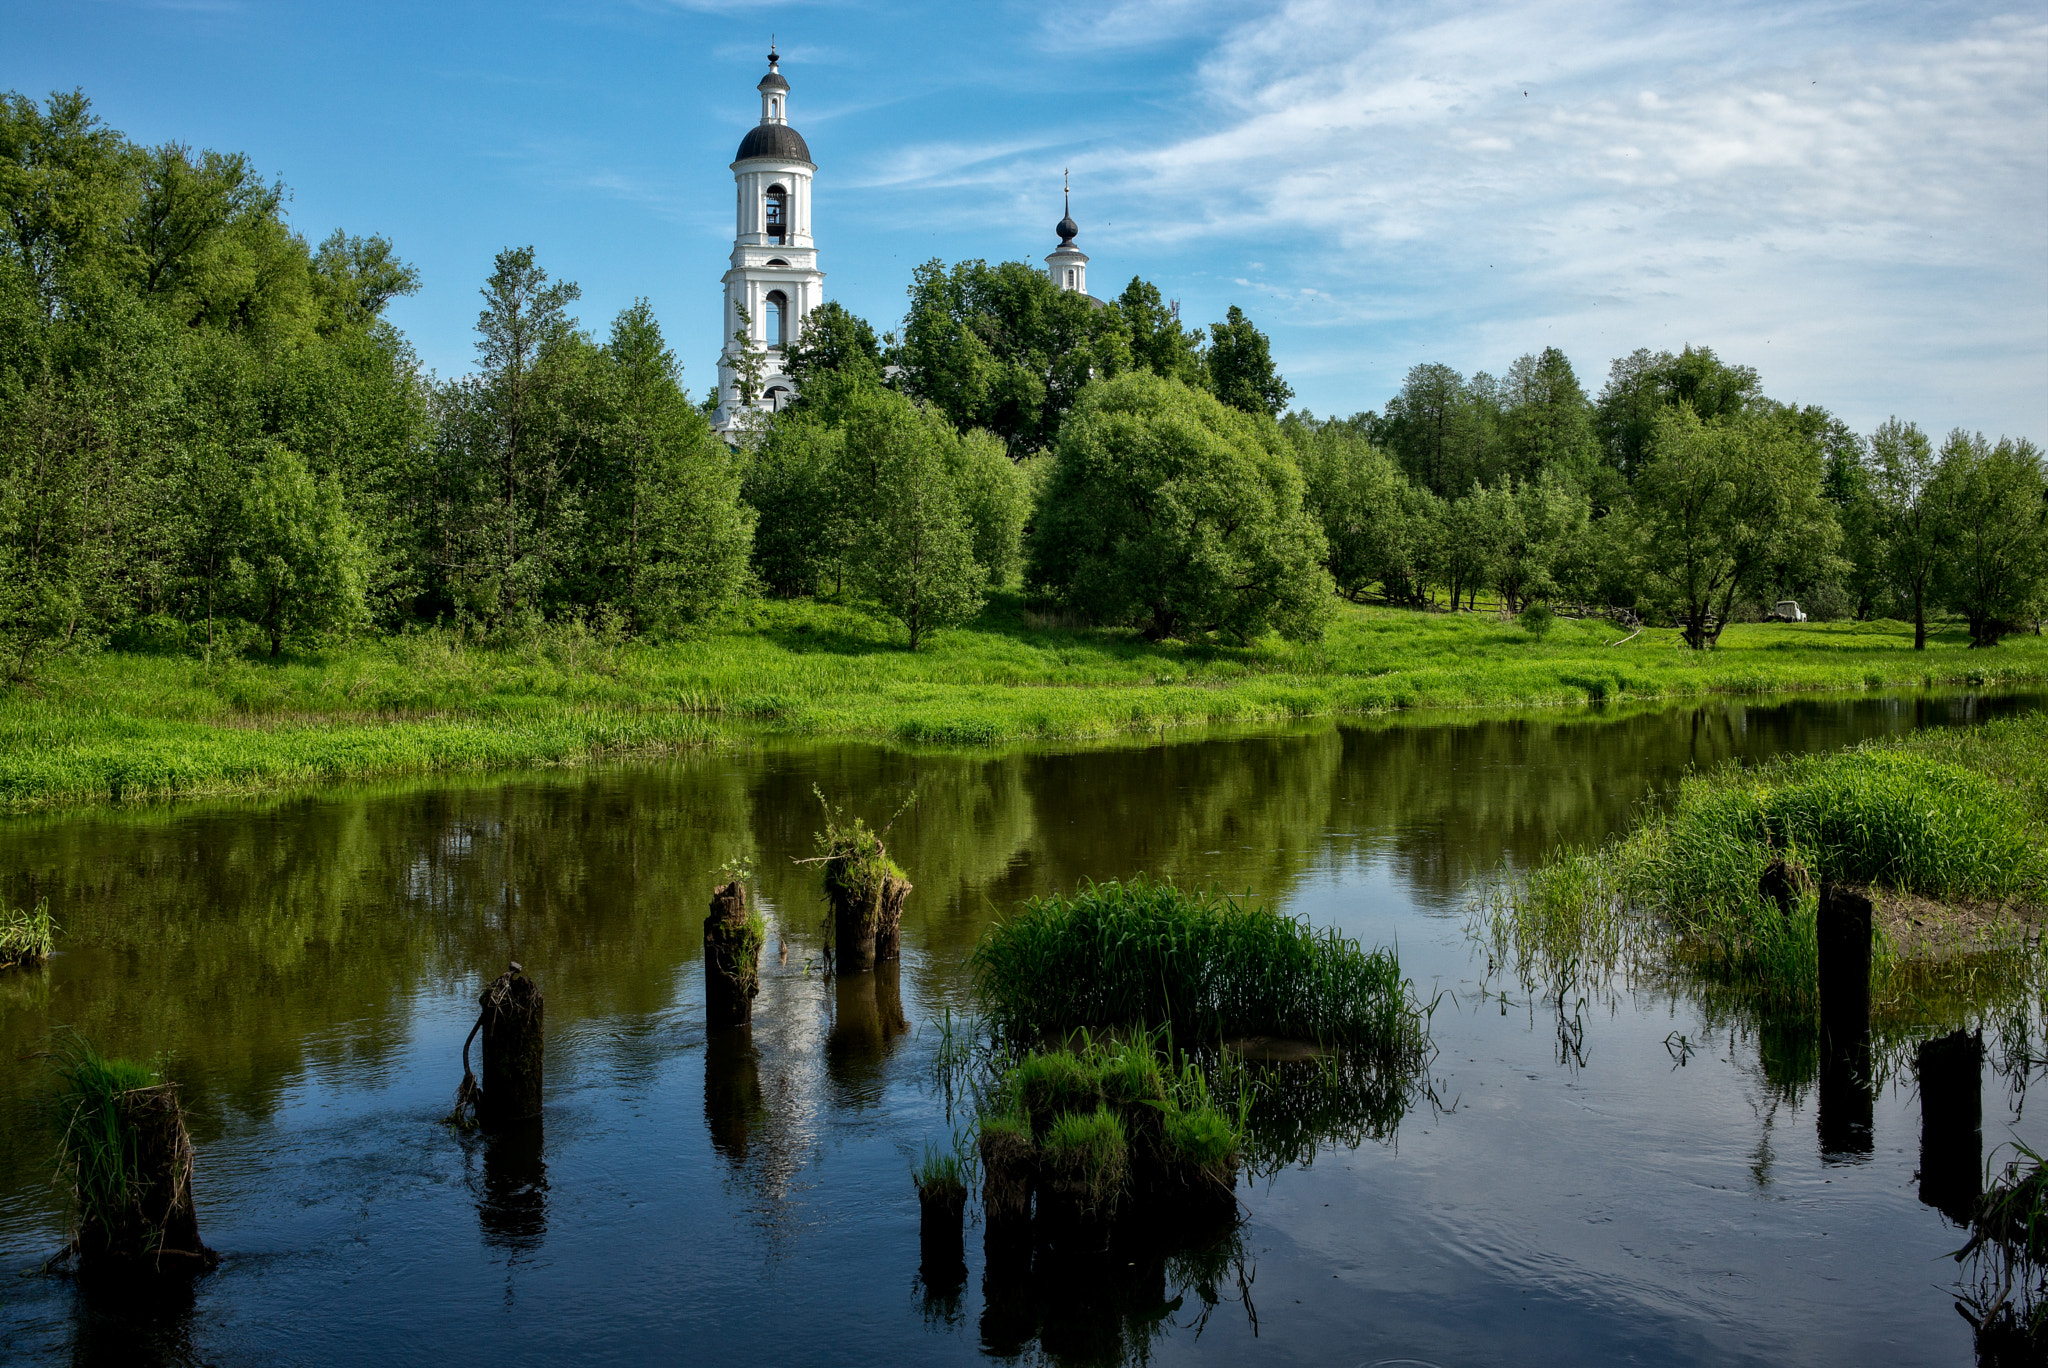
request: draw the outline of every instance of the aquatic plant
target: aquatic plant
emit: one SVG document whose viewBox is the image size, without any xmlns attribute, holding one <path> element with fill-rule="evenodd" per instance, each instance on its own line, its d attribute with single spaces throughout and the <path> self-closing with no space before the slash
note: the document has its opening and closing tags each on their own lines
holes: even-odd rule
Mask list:
<svg viewBox="0 0 2048 1368">
<path fill-rule="evenodd" d="M 1970 1271 L 1958 1293 L 1957 1308 L 1974 1329 L 1979 1364 L 2040 1363 L 2048 1354 L 2048 1168 L 2039 1152 L 2014 1141 L 2014 1155 L 1979 1198 L 1971 1224 L 1972 1238 L 1953 1256 Z"/>
<path fill-rule="evenodd" d="M 1424 1021 L 1391 951 L 1363 951 L 1356 942 L 1269 909 L 1212 892 L 1191 892 L 1142 878 L 1084 885 L 1072 895 L 1027 900 L 1017 915 L 988 929 L 970 958 L 980 999 L 998 1029 L 1026 1041 L 1059 1038 L 1076 1030 L 1171 1028 L 1176 1039 L 1191 1041 L 1248 1035 L 1276 1035 L 1405 1053 L 1421 1047 Z"/>
<path fill-rule="evenodd" d="M 56 927 L 50 915 L 47 899 L 42 899 L 31 910 L 0 908 L 0 970 L 46 959 L 52 952 Z"/>
<path fill-rule="evenodd" d="M 1069 1112 L 1052 1121 L 1040 1145 L 1040 1162 L 1048 1189 L 1083 1215 L 1102 1216 L 1112 1214 L 1129 1170 L 1129 1151 L 1126 1133 L 1119 1117 L 1106 1106 L 1098 1105 L 1092 1112 Z"/>
</svg>

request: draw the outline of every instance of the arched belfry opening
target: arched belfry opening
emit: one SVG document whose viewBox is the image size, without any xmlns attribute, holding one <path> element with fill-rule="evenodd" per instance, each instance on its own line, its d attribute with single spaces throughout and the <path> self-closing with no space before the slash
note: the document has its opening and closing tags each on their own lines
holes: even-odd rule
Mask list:
<svg viewBox="0 0 2048 1368">
<path fill-rule="evenodd" d="M 778 184 L 770 187 L 766 193 L 764 223 L 765 231 L 769 241 L 777 245 L 783 244 L 787 238 L 789 195 L 785 187 Z"/>
<path fill-rule="evenodd" d="M 788 340 L 788 299 L 782 290 L 771 290 L 764 298 L 764 344 L 772 348 L 786 347 Z"/>
</svg>

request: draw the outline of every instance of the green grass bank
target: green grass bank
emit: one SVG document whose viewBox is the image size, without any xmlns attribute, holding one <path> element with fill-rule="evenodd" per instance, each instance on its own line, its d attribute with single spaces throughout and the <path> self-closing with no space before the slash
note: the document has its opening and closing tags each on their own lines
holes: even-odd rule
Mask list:
<svg viewBox="0 0 2048 1368">
<path fill-rule="evenodd" d="M 2041 926 L 2048 913 L 2048 713 L 2034 713 L 1973 728 L 1919 733 L 1830 754 L 1791 756 L 1689 777 L 1667 810 L 1646 815 L 1634 829 L 1597 850 L 1562 850 L 1524 878 L 1504 880 L 1484 895 L 1482 929 L 1495 961 L 1560 999 L 1620 970 L 1632 981 L 1681 973 L 1773 1011 L 1811 1014 L 1817 1007 L 1816 887 L 1825 881 L 1866 889 L 1874 901 L 1873 1006 L 1880 1021 L 1936 1021 L 2036 991 L 2041 959 Z M 1767 893 L 1767 883 L 1787 896 L 1784 908 Z"/>
<path fill-rule="evenodd" d="M 1015 595 L 999 595 L 978 621 L 908 653 L 898 628 L 858 606 L 813 601 L 765 602 L 682 641 L 653 646 L 607 639 L 575 626 L 553 627 L 514 647 L 483 647 L 451 633 L 416 633 L 283 660 L 116 651 L 61 661 L 34 685 L 0 697 L 0 806 L 11 810 L 147 798 L 241 793 L 343 780 L 587 762 L 599 758 L 658 754 L 767 732 L 973 747 L 1100 738 L 1178 728 L 1426 707 L 1534 706 L 1756 692 L 2014 684 L 2048 679 L 2048 641 L 2027 635 L 1975 652 L 1960 629 L 1936 631 L 1927 652 L 1911 651 L 1911 628 L 1897 622 L 1731 625 L 1716 652 L 1687 652 L 1670 628 L 1629 635 L 1607 623 L 1560 621 L 1540 638 L 1495 617 L 1344 605 L 1326 639 L 1314 645 L 1147 642 L 1133 632 L 1040 625 Z"/>
</svg>

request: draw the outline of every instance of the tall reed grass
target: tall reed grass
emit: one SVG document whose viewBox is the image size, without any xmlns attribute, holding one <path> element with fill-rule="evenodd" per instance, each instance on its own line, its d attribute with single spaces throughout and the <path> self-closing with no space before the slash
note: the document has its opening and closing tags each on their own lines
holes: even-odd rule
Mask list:
<svg viewBox="0 0 2048 1368">
<path fill-rule="evenodd" d="M 1194 892 L 1143 878 L 1085 885 L 1072 895 L 1027 900 L 1016 915 L 989 928 L 970 959 L 981 1001 L 996 1027 L 1021 1040 L 1053 1040 L 1077 1030 L 1169 1027 L 1180 1042 L 1253 1035 L 1283 1036 L 1402 1054 L 1417 1051 L 1425 1037 L 1424 1019 L 1392 951 L 1366 950 L 1333 930 L 1317 932 L 1300 920 L 1214 892 Z"/>
<path fill-rule="evenodd" d="M 1530 984 L 1558 991 L 1625 971 L 1692 969 L 1752 993 L 1766 1007 L 1811 1008 L 1817 985 L 1816 891 L 1821 881 L 1865 886 L 1944 902 L 2040 907 L 2048 898 L 2048 805 L 2035 785 L 2048 764 L 2048 713 L 2034 713 L 1954 734 L 1940 731 L 1872 742 L 1834 754 L 1792 757 L 1685 778 L 1667 811 L 1647 813 L 1632 830 L 1598 850 L 1564 850 L 1522 878 L 1505 875 L 1481 894 L 1477 929 L 1495 960 Z M 2010 917 L 1977 935 L 1969 945 L 1977 957 L 2039 950 L 2019 920 Z M 1903 962 L 1888 944 L 1879 943 L 1875 972 L 1903 993 L 1939 992 L 1920 965 Z M 1776 861 L 1800 873 L 1805 886 L 1787 912 L 1759 889 L 1764 871 Z"/>
<path fill-rule="evenodd" d="M 32 909 L 17 909 L 0 908 L 0 970 L 46 959 L 53 952 L 56 927 L 51 917 L 47 899 L 43 899 Z"/>
</svg>

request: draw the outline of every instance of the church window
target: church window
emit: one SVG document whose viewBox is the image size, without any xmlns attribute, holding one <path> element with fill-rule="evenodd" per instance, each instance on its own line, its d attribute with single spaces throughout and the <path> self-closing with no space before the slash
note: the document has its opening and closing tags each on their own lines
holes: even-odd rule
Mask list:
<svg viewBox="0 0 2048 1368">
<path fill-rule="evenodd" d="M 773 386 L 768 389 L 764 397 L 770 411 L 779 411 L 786 407 L 791 399 L 791 393 L 787 388 L 780 386 Z"/>
<path fill-rule="evenodd" d="M 766 198 L 766 233 L 771 241 L 779 243 L 785 241 L 787 218 L 787 191 L 778 184 L 768 190 Z"/>
<path fill-rule="evenodd" d="M 786 296 L 780 291 L 771 291 L 765 299 L 764 329 L 767 345 L 780 348 L 786 344 L 785 318 L 786 314 Z"/>
</svg>

